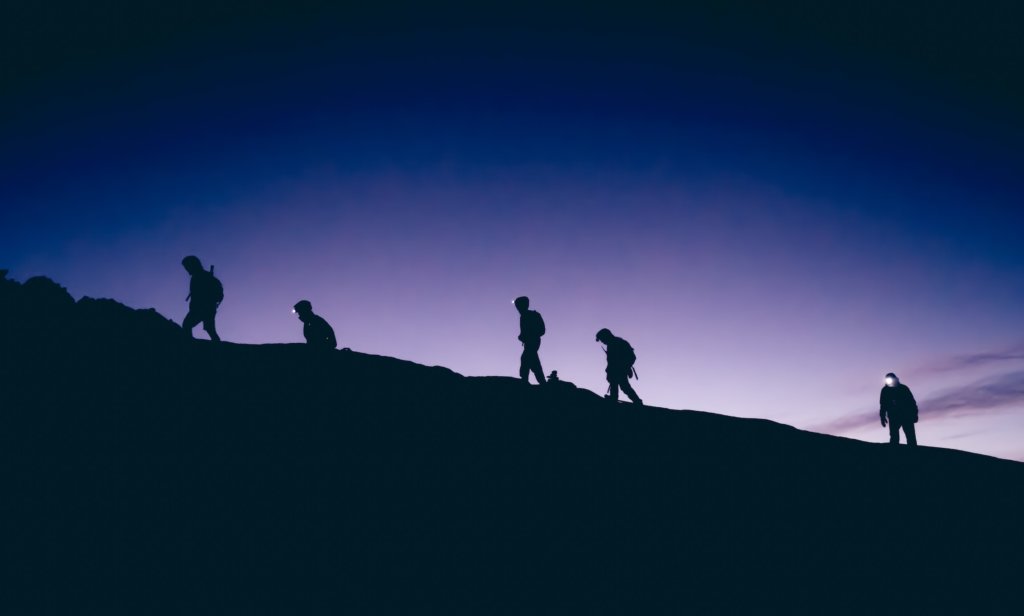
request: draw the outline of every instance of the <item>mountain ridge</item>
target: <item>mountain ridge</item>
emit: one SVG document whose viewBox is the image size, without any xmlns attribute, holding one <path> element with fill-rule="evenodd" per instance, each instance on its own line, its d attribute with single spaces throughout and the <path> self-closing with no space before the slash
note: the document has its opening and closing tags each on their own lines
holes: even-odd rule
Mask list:
<svg viewBox="0 0 1024 616">
<path fill-rule="evenodd" d="M 568 383 L 536 388 L 506 377 L 466 377 L 442 367 L 347 351 L 319 352 L 299 344 L 241 345 L 188 340 L 178 326 L 151 310 L 132 310 L 111 300 L 73 299 L 58 284 L 37 277 L 22 284 L 0 277 L 0 334 L 4 446 L 10 562 L 19 563 L 26 590 L 45 580 L 52 593 L 36 596 L 35 612 L 62 611 L 69 603 L 111 611 L 409 611 L 552 611 L 700 608 L 707 611 L 772 607 L 810 610 L 822 598 L 846 597 L 852 603 L 912 599 L 914 605 L 1007 608 L 1013 604 L 1018 558 L 1024 551 L 1024 463 L 926 446 L 914 450 L 807 432 L 768 420 L 610 403 Z"/>
</svg>

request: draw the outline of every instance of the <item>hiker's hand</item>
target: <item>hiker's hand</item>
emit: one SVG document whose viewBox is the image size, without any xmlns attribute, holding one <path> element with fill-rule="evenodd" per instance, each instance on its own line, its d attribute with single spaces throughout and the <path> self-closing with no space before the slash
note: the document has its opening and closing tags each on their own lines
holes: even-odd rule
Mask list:
<svg viewBox="0 0 1024 616">
<path fill-rule="evenodd" d="M 881 417 L 881 423 L 882 427 L 886 427 L 887 425 L 887 421 L 885 417 Z"/>
</svg>

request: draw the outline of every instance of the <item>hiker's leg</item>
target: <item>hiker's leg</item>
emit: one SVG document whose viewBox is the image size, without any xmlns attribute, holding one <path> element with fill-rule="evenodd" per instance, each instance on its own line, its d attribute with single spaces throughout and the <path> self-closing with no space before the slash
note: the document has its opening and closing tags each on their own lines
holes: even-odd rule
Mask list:
<svg viewBox="0 0 1024 616">
<path fill-rule="evenodd" d="M 894 419 L 890 417 L 889 422 L 890 444 L 895 445 L 899 445 L 899 430 L 900 426 L 898 422 Z"/>
<path fill-rule="evenodd" d="M 617 401 L 619 396 L 619 384 L 616 379 L 610 373 L 608 376 L 608 380 L 610 388 L 608 397 L 612 400 Z"/>
<path fill-rule="evenodd" d="M 533 372 L 538 383 L 541 384 L 545 383 L 545 378 L 539 356 L 539 348 L 540 344 L 538 340 L 536 345 L 532 347 L 532 355 L 530 365 L 530 367 Z"/>
<path fill-rule="evenodd" d="M 216 330 L 215 315 L 216 317 L 215 311 L 212 311 L 203 322 L 203 327 L 212 341 L 220 341 L 220 338 Z"/>
<path fill-rule="evenodd" d="M 621 382 L 621 386 L 622 390 L 627 396 L 634 404 L 642 404 L 641 400 L 632 387 L 629 382 L 628 377 L 624 377 Z"/>
<path fill-rule="evenodd" d="M 542 385 L 546 381 L 540 361 L 538 356 L 535 353 L 534 359 L 531 365 L 531 369 L 538 383 Z"/>
<path fill-rule="evenodd" d="M 542 369 L 540 363 L 538 351 L 539 349 L 539 341 L 528 341 L 524 343 L 520 367 L 520 378 L 525 382 L 529 382 L 529 375 L 532 371 L 539 383 L 544 383 L 544 378 Z"/>
<path fill-rule="evenodd" d="M 182 328 L 189 337 L 193 337 L 192 331 L 196 325 L 198 325 L 202 320 L 200 316 L 194 310 L 190 309 L 182 323 Z"/>
<path fill-rule="evenodd" d="M 911 420 L 902 425 L 906 438 L 908 446 L 917 446 L 916 429 L 914 424 Z"/>
</svg>

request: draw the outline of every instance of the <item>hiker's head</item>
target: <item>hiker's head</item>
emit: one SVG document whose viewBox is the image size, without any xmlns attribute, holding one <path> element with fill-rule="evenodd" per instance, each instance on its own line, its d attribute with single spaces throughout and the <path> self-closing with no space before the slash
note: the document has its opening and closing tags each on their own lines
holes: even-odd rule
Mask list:
<svg viewBox="0 0 1024 616">
<path fill-rule="evenodd" d="M 311 303 L 307 300 L 301 300 L 295 304 L 293 308 L 293 312 L 298 315 L 300 319 L 306 318 L 312 314 L 312 307 Z"/>
<path fill-rule="evenodd" d="M 520 296 L 515 299 L 513 303 L 519 312 L 524 312 L 529 308 L 530 302 L 529 298 L 525 296 Z"/>
<path fill-rule="evenodd" d="M 886 386 L 891 387 L 896 387 L 900 382 L 898 377 L 893 373 L 888 373 L 885 377 L 885 382 Z"/>
<path fill-rule="evenodd" d="M 596 337 L 596 341 L 602 342 L 606 344 L 611 340 L 613 336 L 610 330 L 606 328 L 603 328 L 597 332 Z"/>
<path fill-rule="evenodd" d="M 193 255 L 190 255 L 183 258 L 182 263 L 183 266 L 189 274 L 194 274 L 203 270 L 203 267 L 199 258 Z"/>
</svg>

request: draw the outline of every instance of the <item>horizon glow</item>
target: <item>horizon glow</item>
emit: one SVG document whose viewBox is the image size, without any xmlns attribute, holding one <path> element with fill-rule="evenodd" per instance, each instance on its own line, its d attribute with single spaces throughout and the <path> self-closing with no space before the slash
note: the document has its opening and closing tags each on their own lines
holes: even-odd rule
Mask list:
<svg viewBox="0 0 1024 616">
<path fill-rule="evenodd" d="M 526 294 L 548 324 L 539 354 L 545 371 L 598 393 L 605 392 L 604 357 L 592 336 L 603 326 L 629 341 L 638 353 L 636 390 L 649 405 L 756 417 L 878 443 L 889 437 L 877 421 L 879 378 L 895 371 L 921 404 L 918 442 L 1024 460 L 1024 338 L 1019 325 L 1024 306 L 1024 185 L 1024 107 L 997 86 L 955 73 L 933 76 L 926 65 L 891 63 L 887 54 L 792 35 L 784 40 L 709 9 L 653 33 L 629 20 L 599 19 L 586 31 L 436 22 L 370 25 L 348 16 L 268 18 L 209 32 L 184 21 L 164 39 L 135 42 L 134 54 L 97 47 L 84 65 L 66 57 L 61 37 L 0 105 L 0 264 L 17 280 L 45 274 L 78 296 L 108 297 L 182 321 L 189 282 L 179 260 L 189 253 L 215 268 L 226 289 L 217 327 L 225 341 L 254 344 L 302 341 L 293 303 L 305 298 L 337 331 L 339 347 L 448 367 L 467 376 L 518 374 L 518 314 L 507 298 Z M 791 57 L 798 42 L 840 70 L 821 72 Z"/>
</svg>

